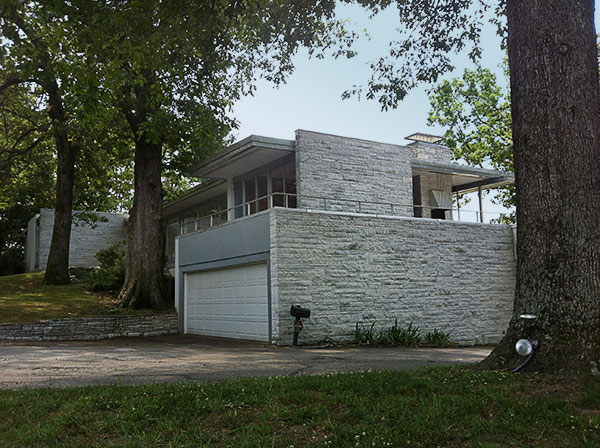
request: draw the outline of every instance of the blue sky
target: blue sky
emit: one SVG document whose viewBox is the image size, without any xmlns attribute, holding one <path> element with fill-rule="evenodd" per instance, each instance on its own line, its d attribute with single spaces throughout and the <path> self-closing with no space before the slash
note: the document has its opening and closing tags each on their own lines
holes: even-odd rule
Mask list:
<svg viewBox="0 0 600 448">
<path fill-rule="evenodd" d="M 361 38 L 358 44 L 359 56 L 349 60 L 328 58 L 324 60 L 310 59 L 304 51 L 295 57 L 295 71 L 288 79 L 286 84 L 276 88 L 266 82 L 260 82 L 254 96 L 243 99 L 235 105 L 233 112 L 240 124 L 237 134 L 238 139 L 254 134 L 293 140 L 295 130 L 302 129 L 397 144 L 406 144 L 405 137 L 417 131 L 442 135 L 444 129 L 426 126 L 429 103 L 426 92 L 427 85 L 411 92 L 396 110 L 381 111 L 378 102 L 354 98 L 341 100 L 341 93 L 355 84 L 365 85 L 370 76 L 370 70 L 367 65 L 368 61 L 375 60 L 387 52 L 388 42 L 397 36 L 395 30 L 397 20 L 394 9 L 388 9 L 370 21 L 363 9 L 353 6 L 346 6 L 339 9 L 339 15 L 349 19 L 355 29 L 367 28 L 371 40 Z M 500 40 L 490 24 L 483 32 L 483 51 L 482 65 L 501 73 L 500 66 L 504 55 L 500 48 Z M 472 63 L 464 56 L 454 58 L 455 71 L 445 78 L 459 76 L 465 68 L 472 67 Z M 484 210 L 494 211 L 502 209 L 485 200 Z M 476 200 L 467 207 L 476 209 Z"/>
<path fill-rule="evenodd" d="M 386 54 L 389 41 L 398 37 L 395 31 L 397 19 L 395 11 L 390 8 L 370 21 L 365 11 L 358 7 L 348 5 L 338 9 L 340 17 L 350 18 L 352 30 L 366 28 L 370 36 L 370 40 L 361 37 L 357 45 L 359 56 L 351 59 L 325 60 L 309 59 L 304 51 L 295 57 L 296 69 L 285 84 L 278 89 L 266 82 L 261 82 L 255 95 L 239 102 L 233 111 L 240 124 L 238 137 L 243 138 L 250 134 L 255 134 L 292 139 L 296 129 L 304 129 L 392 143 L 405 143 L 404 137 L 417 131 L 436 133 L 442 130 L 427 127 L 426 122 L 429 106 L 425 86 L 410 93 L 396 110 L 382 112 L 377 101 L 352 99 L 341 100 L 341 93 L 355 84 L 365 85 L 371 73 L 366 63 Z M 495 29 L 491 26 L 484 32 L 484 65 L 494 69 L 501 63 L 503 56 Z M 456 59 L 457 74 L 470 64 L 465 56 Z"/>
</svg>

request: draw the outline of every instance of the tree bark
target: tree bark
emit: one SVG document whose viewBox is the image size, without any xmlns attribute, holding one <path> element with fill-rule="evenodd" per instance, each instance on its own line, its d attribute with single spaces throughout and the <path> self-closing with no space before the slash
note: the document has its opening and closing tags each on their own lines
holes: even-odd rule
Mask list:
<svg viewBox="0 0 600 448">
<path fill-rule="evenodd" d="M 68 138 L 67 123 L 67 118 L 63 108 L 62 100 L 58 92 L 58 84 L 53 80 L 45 85 L 49 98 L 49 114 L 52 120 L 53 133 L 57 150 L 57 175 L 54 223 L 50 248 L 44 280 L 44 284 L 61 285 L 70 283 L 69 269 L 69 248 L 71 231 L 73 192 L 75 169 L 75 162 L 78 150 Z"/>
<path fill-rule="evenodd" d="M 510 69 L 517 212 L 517 275 L 513 316 L 506 334 L 501 343 L 481 365 L 485 368 L 512 368 L 525 359 L 515 354 L 515 341 L 525 336 L 536 338 L 541 344 L 525 370 L 587 374 L 596 373 L 600 363 L 600 100 L 593 0 L 507 0 L 509 65 Z M 525 313 L 537 315 L 532 329 L 526 329 L 520 315 Z"/>
<path fill-rule="evenodd" d="M 142 138 L 136 138 L 135 159 L 134 202 L 130 212 L 127 257 L 127 267 L 125 281 L 119 295 L 121 306 L 135 308 L 149 308 L 156 309 L 165 308 L 163 273 L 164 263 L 164 247 L 161 223 L 162 209 L 162 186 L 161 182 L 162 166 L 162 143 L 151 143 Z"/>
</svg>

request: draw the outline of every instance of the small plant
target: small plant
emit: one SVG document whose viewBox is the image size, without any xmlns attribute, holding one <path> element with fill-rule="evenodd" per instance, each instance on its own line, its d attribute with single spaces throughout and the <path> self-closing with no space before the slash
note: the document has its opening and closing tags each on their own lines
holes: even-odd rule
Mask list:
<svg viewBox="0 0 600 448">
<path fill-rule="evenodd" d="M 393 345 L 406 346 L 416 346 L 420 344 L 422 340 L 422 332 L 418 326 L 413 326 L 413 322 L 409 323 L 408 327 L 399 327 L 396 319 L 394 325 L 387 330 L 391 344 Z"/>
<path fill-rule="evenodd" d="M 365 327 L 362 323 L 357 322 L 354 334 L 356 343 L 361 344 L 366 344 L 375 345 L 377 338 L 377 333 L 374 329 L 375 323 L 374 321 L 369 328 Z"/>
<path fill-rule="evenodd" d="M 426 344 L 441 347 L 447 347 L 450 343 L 450 337 L 449 333 L 437 329 L 433 329 L 435 330 L 426 333 L 424 337 L 424 341 Z"/>
<path fill-rule="evenodd" d="M 89 288 L 93 291 L 114 291 L 120 289 L 124 282 L 125 274 L 126 253 L 123 243 L 119 242 L 97 252 L 96 257 L 100 263 L 100 267 L 92 273 L 89 284 Z"/>
<path fill-rule="evenodd" d="M 361 323 L 357 322 L 354 334 L 356 343 L 361 344 L 391 346 L 416 346 L 420 344 L 422 340 L 422 334 L 420 328 L 410 323 L 408 327 L 400 327 L 396 318 L 394 325 L 386 329 L 378 330 L 374 330 L 375 322 L 370 327 L 366 327 Z"/>
</svg>

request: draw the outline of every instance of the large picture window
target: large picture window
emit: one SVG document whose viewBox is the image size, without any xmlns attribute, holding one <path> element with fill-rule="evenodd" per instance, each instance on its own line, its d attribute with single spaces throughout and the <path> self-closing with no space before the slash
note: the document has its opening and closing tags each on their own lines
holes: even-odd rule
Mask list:
<svg viewBox="0 0 600 448">
<path fill-rule="evenodd" d="M 273 207 L 280 207 L 297 208 L 296 190 L 295 161 L 292 157 L 286 161 L 253 173 L 248 176 L 236 179 L 234 183 L 234 202 L 235 208 L 234 217 L 237 218 L 268 209 L 271 203 Z"/>
</svg>

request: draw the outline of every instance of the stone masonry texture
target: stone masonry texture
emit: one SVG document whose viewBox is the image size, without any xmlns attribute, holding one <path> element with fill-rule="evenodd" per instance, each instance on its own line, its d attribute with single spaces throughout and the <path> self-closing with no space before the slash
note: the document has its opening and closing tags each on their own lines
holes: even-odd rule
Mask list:
<svg viewBox="0 0 600 448">
<path fill-rule="evenodd" d="M 72 225 L 71 230 L 69 266 L 76 267 L 90 267 L 100 265 L 95 255 L 98 251 L 120 241 L 125 241 L 127 237 L 126 221 L 128 214 L 96 212 L 97 215 L 106 220 L 106 222 L 98 221 L 94 228 L 86 224 L 76 222 Z M 39 236 L 39 251 L 38 270 L 44 270 L 46 267 L 52 235 L 54 219 L 54 209 L 42 209 L 40 213 Z M 35 248 L 28 248 L 28 253 Z"/>
<path fill-rule="evenodd" d="M 362 201 L 408 205 L 412 205 L 412 169 L 410 161 L 413 152 L 410 148 L 401 146 L 299 130 L 296 134 L 296 168 L 297 190 L 301 198 L 298 207 L 351 212 L 373 212 L 390 215 L 412 216 L 412 207 L 398 207 L 393 210 L 389 207 L 362 204 L 359 210 L 357 201 Z M 351 201 L 330 201 L 324 204 L 322 200 L 305 198 L 301 196 L 312 196 L 338 199 Z"/>
<path fill-rule="evenodd" d="M 301 343 L 320 343 L 328 338 L 351 342 L 357 321 L 369 327 L 375 321 L 378 328 L 392 326 L 396 317 L 400 326 L 418 325 L 424 332 L 439 329 L 449 333 L 451 341 L 462 345 L 498 343 L 508 325 L 512 310 L 516 267 L 512 229 L 507 226 L 409 218 L 395 218 L 283 209 L 273 209 L 271 213 L 271 281 L 273 340 L 280 345 L 290 345 L 293 333 L 293 321 L 289 314 L 290 305 L 295 304 L 311 308 L 311 318 L 303 320 L 305 327 L 300 336 Z"/>
<path fill-rule="evenodd" d="M 450 163 L 452 156 L 452 151 L 449 147 L 437 144 L 433 144 L 418 142 L 407 145 L 411 148 L 413 158 L 439 162 Z"/>
<path fill-rule="evenodd" d="M 23 340 L 46 341 L 87 340 L 107 339 L 117 337 L 153 336 L 169 334 L 174 334 L 178 332 L 178 318 L 176 312 L 163 312 L 165 313 L 121 316 L 72 318 L 57 320 L 51 320 L 21 324 L 0 324 L 0 340 Z"/>
</svg>

